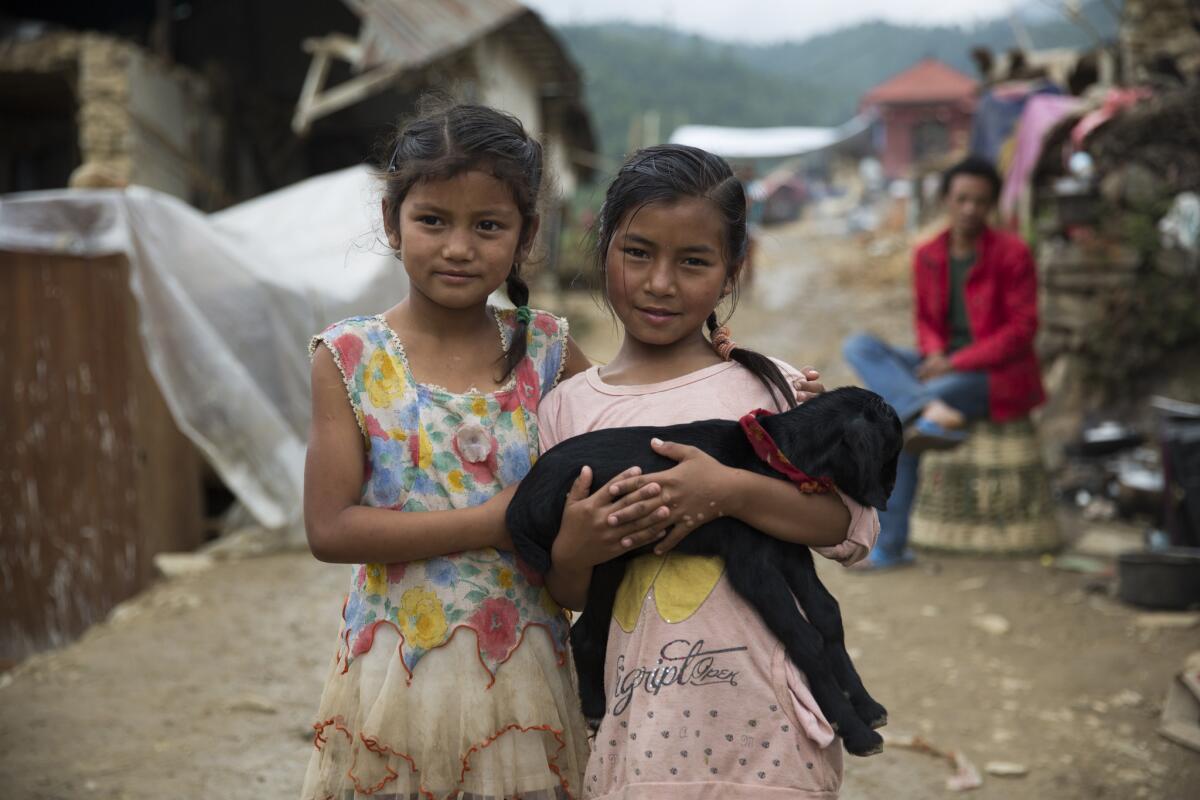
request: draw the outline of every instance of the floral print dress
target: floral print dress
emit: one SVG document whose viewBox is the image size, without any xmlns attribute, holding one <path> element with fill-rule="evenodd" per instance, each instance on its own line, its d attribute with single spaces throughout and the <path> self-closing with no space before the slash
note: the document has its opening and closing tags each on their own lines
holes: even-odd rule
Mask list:
<svg viewBox="0 0 1200 800">
<path fill-rule="evenodd" d="M 509 552 L 486 548 L 421 561 L 354 566 L 332 669 L 323 694 L 302 799 L 355 798 L 540 798 L 573 797 L 587 758 L 587 743 L 566 651 L 569 622 L 538 578 Z M 538 452 L 536 409 L 542 396 L 556 384 L 566 358 L 566 321 L 537 311 L 527 329 L 527 354 L 502 390 L 458 393 L 415 381 L 398 337 L 381 316 L 349 318 L 315 336 L 310 349 L 327 346 L 339 368 L 364 441 L 366 461 L 361 501 L 364 505 L 415 512 L 467 508 L 484 502 L 528 472 Z M 492 309 L 505 348 L 516 327 L 515 312 Z"/>
</svg>

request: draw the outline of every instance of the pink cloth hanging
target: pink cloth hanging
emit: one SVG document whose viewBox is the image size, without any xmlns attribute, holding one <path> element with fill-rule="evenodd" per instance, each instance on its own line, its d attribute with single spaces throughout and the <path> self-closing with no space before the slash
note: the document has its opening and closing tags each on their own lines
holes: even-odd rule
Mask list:
<svg viewBox="0 0 1200 800">
<path fill-rule="evenodd" d="M 1014 227 L 1017 204 L 1022 190 L 1029 184 L 1041 154 L 1045 135 L 1062 119 L 1081 110 L 1084 104 L 1080 98 L 1067 95 L 1038 94 L 1029 98 L 1018 121 L 1013 159 L 1005 178 L 999 204 L 1001 218 L 1008 227 Z"/>
</svg>

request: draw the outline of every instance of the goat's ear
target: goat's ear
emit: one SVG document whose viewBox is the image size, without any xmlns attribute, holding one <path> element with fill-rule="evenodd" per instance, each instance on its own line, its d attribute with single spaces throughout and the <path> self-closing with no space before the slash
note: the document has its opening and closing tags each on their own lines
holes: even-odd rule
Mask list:
<svg viewBox="0 0 1200 800">
<path fill-rule="evenodd" d="M 858 501 L 880 509 L 885 509 L 891 488 L 883 485 L 881 478 L 884 468 L 883 460 L 887 451 L 878 426 L 872 424 L 862 415 L 858 415 L 846 424 L 843 436 L 844 455 L 848 462 L 843 467 L 846 484 L 839 482 L 839 486 Z"/>
<path fill-rule="evenodd" d="M 894 489 L 900 452 L 897 450 L 892 456 L 879 467 L 877 485 L 868 493 L 867 498 L 869 504 L 881 511 L 887 510 L 888 501 Z"/>
</svg>

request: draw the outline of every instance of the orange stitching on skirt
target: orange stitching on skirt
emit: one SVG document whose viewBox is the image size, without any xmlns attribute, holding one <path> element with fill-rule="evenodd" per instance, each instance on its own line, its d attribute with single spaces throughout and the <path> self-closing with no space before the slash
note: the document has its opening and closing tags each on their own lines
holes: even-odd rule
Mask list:
<svg viewBox="0 0 1200 800">
<path fill-rule="evenodd" d="M 472 754 L 491 745 L 504 734 L 515 729 L 521 732 L 539 731 L 552 733 L 558 744 L 558 748 L 548 762 L 547 767 L 557 776 L 562 787 L 568 798 L 574 798 L 569 789 L 569 783 L 562 775 L 555 762 L 561 752 L 566 746 L 562 730 L 554 728 L 548 725 L 532 726 L 526 727 L 513 722 L 497 731 L 487 738 L 479 745 L 473 745 L 462 758 L 463 768 L 460 774 L 459 785 L 463 783 L 466 773 L 470 771 L 469 760 Z"/>
<path fill-rule="evenodd" d="M 374 794 L 382 789 L 389 783 L 397 779 L 400 774 L 387 764 L 383 764 L 389 775 L 373 786 L 365 789 L 360 786 L 358 779 L 354 772 L 357 762 L 358 751 L 355 750 L 351 766 L 347 774 L 353 783 L 357 792 L 364 794 Z M 407 761 L 412 774 L 420 774 L 413 760 L 409 755 L 393 751 L 389 748 L 382 747 L 373 739 L 368 738 L 360 730 L 359 738 L 367 749 L 372 752 L 378 754 L 390 753 Z M 437 800 L 434 794 L 424 788 L 423 783 L 418 785 L 418 791 L 430 800 Z"/>
<path fill-rule="evenodd" d="M 546 766 L 558 779 L 569 800 L 573 800 L 574 796 L 570 791 L 570 785 L 554 762 L 566 745 L 562 730 L 546 725 L 524 727 L 514 723 L 501 729 L 485 739 L 482 743 L 471 747 L 462 758 L 463 768 L 460 774 L 459 785 L 465 780 L 466 773 L 470 771 L 469 760 L 474 753 L 489 746 L 509 731 L 516 730 L 523 732 L 538 731 L 552 733 L 559 747 Z M 398 751 L 359 731 L 358 737 L 369 751 L 378 755 L 390 755 L 406 760 L 413 774 L 420 774 L 415 761 L 409 754 Z M 388 765 L 383 764 L 389 775 L 372 787 L 363 787 L 354 773 L 357 765 L 358 750 L 354 750 L 354 756 L 346 777 L 350 779 L 357 793 L 369 795 L 377 793 L 389 783 L 397 779 L 399 774 Z M 353 743 L 353 735 L 337 717 L 313 726 L 320 731 L 331 725 Z M 429 800 L 437 800 L 436 796 L 421 783 L 416 790 Z"/>
<path fill-rule="evenodd" d="M 396 750 L 372 737 L 368 737 L 360 731 L 359 737 L 368 750 L 379 755 L 393 755 L 407 761 L 413 774 L 420 774 L 415 764 L 415 760 L 409 755 Z M 429 790 L 424 787 L 423 780 L 418 784 L 418 791 L 431 800 L 436 800 L 436 796 Z M 399 775 L 388 767 L 389 772 L 394 772 L 389 780 L 393 780 Z M 355 764 L 357 759 L 356 755 Z"/>
<path fill-rule="evenodd" d="M 341 717 L 334 717 L 321 722 L 315 723 L 313 727 L 315 731 L 314 740 L 314 746 L 318 751 L 322 750 L 321 746 L 327 742 L 327 737 L 322 735 L 326 727 L 333 726 L 347 737 L 352 742 L 352 735 L 345 727 Z"/>
</svg>

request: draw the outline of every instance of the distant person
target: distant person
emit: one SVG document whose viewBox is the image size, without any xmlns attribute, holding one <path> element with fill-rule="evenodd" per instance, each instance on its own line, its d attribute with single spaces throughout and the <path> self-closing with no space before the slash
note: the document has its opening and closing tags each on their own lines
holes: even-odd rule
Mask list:
<svg viewBox="0 0 1200 800">
<path fill-rule="evenodd" d="M 950 226 L 916 250 L 913 263 L 915 294 L 915 326 L 919 352 L 890 345 L 869 334 L 855 334 L 844 343 L 844 356 L 868 386 L 889 401 L 906 425 L 906 452 L 901 456 L 895 488 L 886 511 L 880 513 L 881 531 L 876 548 L 858 567 L 862 569 L 879 569 L 912 563 L 913 557 L 908 547 L 909 517 L 917 485 L 919 453 L 925 449 L 955 447 L 966 439 L 969 421 L 989 418 L 997 422 L 1023 417 L 1045 399 L 1033 342 L 1037 326 L 1037 282 L 1035 266 L 1027 246 L 1016 236 L 989 227 L 987 221 L 999 195 L 1001 180 L 991 163 L 978 157 L 968 157 L 944 173 L 940 188 Z"/>
</svg>

